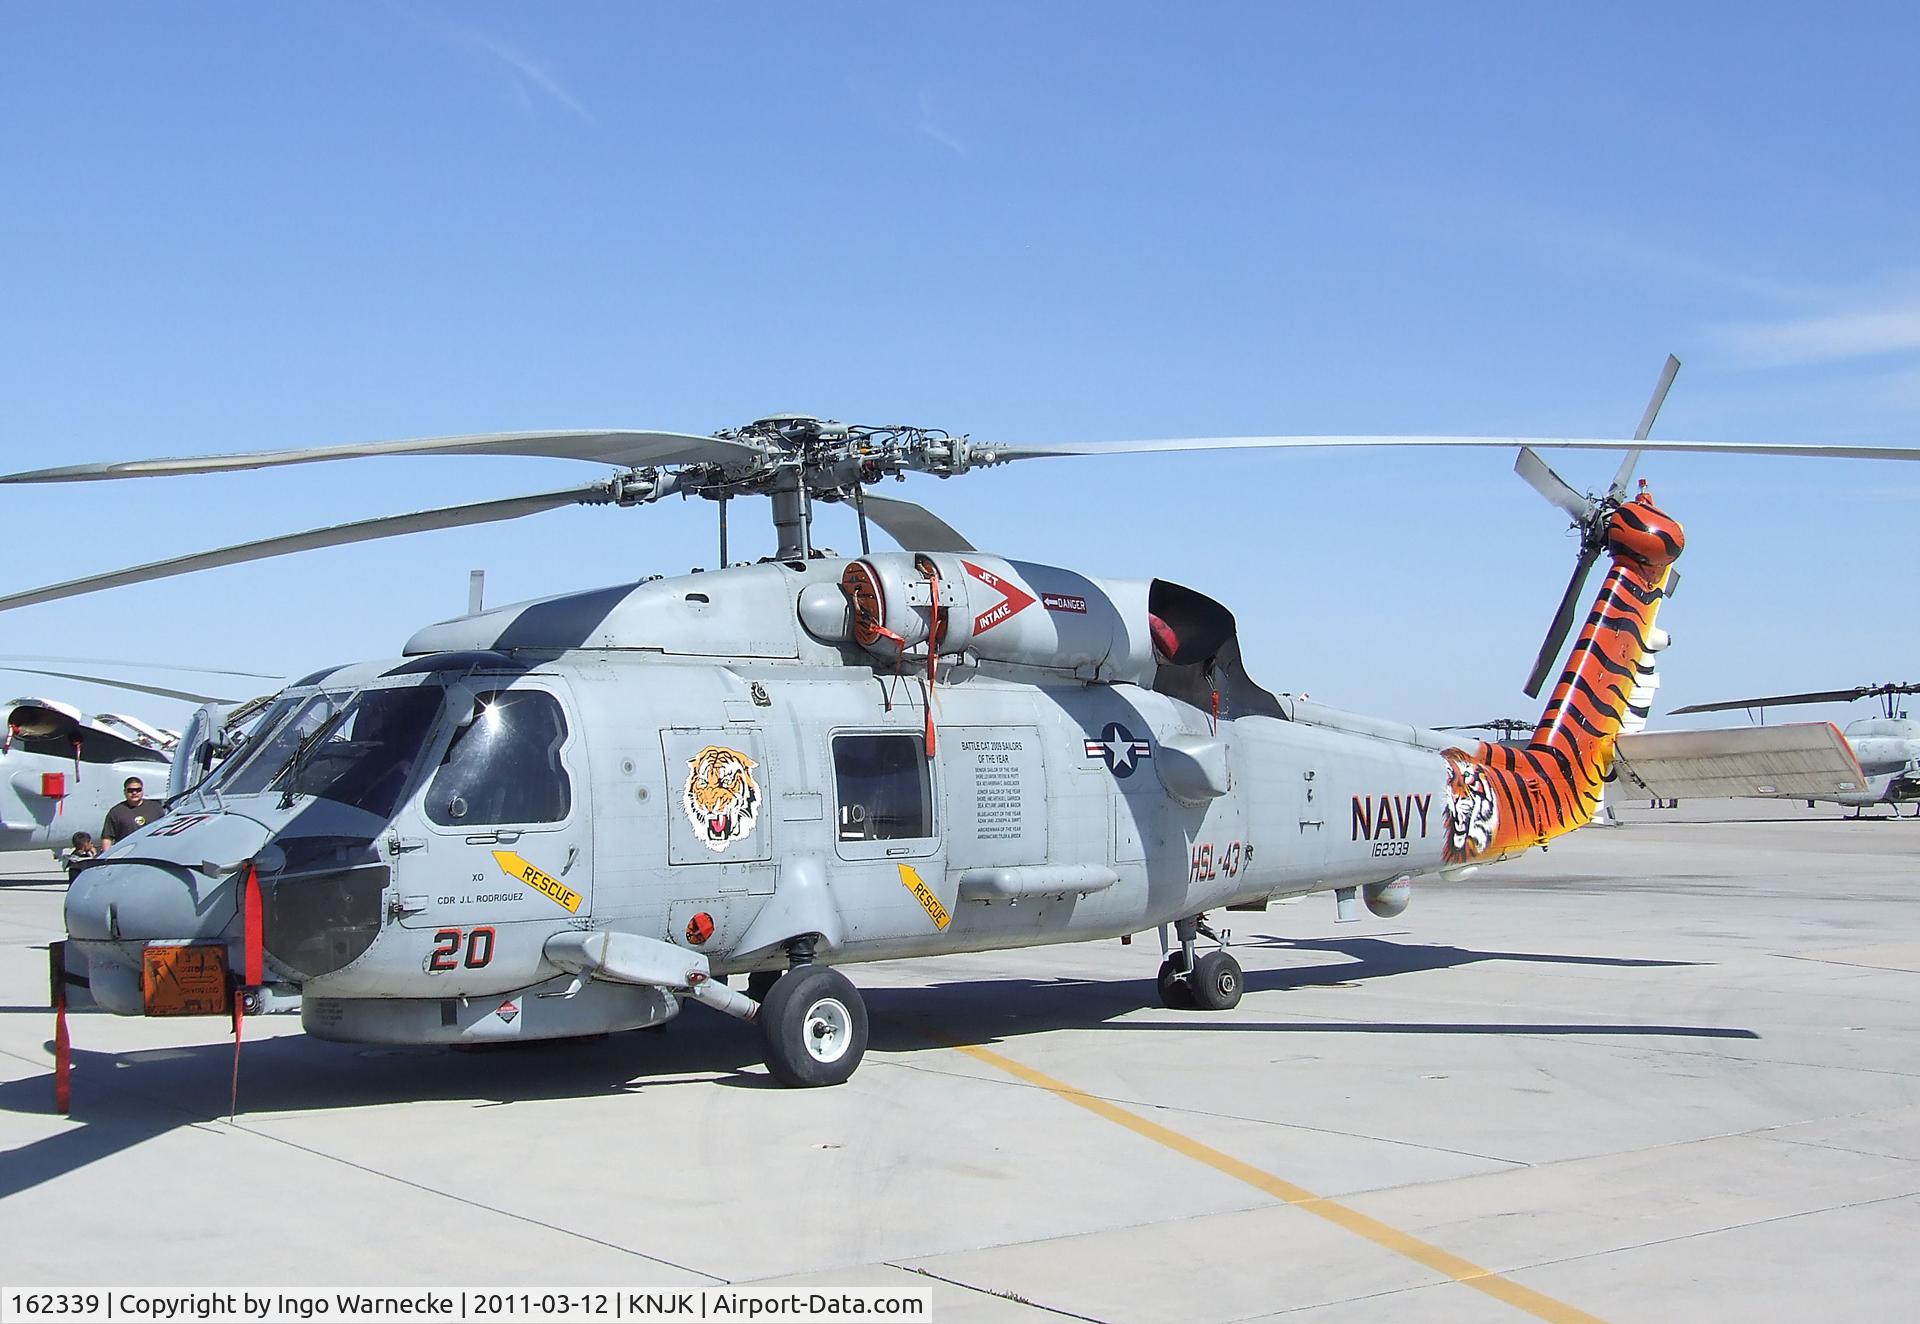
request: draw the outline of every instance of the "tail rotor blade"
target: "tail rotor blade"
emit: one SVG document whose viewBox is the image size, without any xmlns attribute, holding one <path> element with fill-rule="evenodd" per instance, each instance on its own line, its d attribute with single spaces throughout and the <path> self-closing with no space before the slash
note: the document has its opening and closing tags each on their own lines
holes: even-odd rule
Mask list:
<svg viewBox="0 0 1920 1324">
<path fill-rule="evenodd" d="M 1635 441 L 1646 441 L 1681 365 L 1677 357 L 1669 354 L 1650 400 L 1635 434 Z M 1615 501 L 1622 501 L 1626 499 L 1628 485 L 1642 452 L 1637 448 L 1627 452 L 1610 488 L 1610 494 Z"/>
<path fill-rule="evenodd" d="M 1585 582 L 1600 553 L 1600 547 L 1595 544 L 1582 552 L 1523 692 L 1530 698 L 1537 698 L 1558 657 L 1576 614 Z"/>
<path fill-rule="evenodd" d="M 1535 451 L 1524 446 L 1519 449 L 1514 468 L 1516 472 L 1547 500 L 1567 513 L 1577 523 L 1584 523 L 1592 513 L 1592 507 L 1587 498 L 1575 490 L 1557 475 Z"/>
</svg>

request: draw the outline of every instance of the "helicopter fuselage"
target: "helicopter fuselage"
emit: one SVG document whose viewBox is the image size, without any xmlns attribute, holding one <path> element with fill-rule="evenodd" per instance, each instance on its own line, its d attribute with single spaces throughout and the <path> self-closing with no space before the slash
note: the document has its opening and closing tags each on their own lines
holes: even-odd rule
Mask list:
<svg viewBox="0 0 1920 1324">
<path fill-rule="evenodd" d="M 1858 796 L 1835 796 L 1836 802 L 1857 807 L 1886 803 L 1897 804 L 1920 799 L 1920 722 L 1901 715 L 1864 718 L 1848 723 L 1844 733 L 1868 779 L 1865 792 Z"/>
<path fill-rule="evenodd" d="M 1330 889 L 1359 889 L 1382 915 L 1406 904 L 1400 880 L 1458 863 L 1444 746 L 1421 731 L 1274 698 L 1227 674 L 1187 668 L 1176 685 L 1144 634 L 1150 585 L 1096 582 L 1061 570 L 974 557 L 968 563 L 998 598 L 969 622 L 978 647 L 944 656 L 875 656 L 829 611 L 848 562 L 830 559 L 739 567 L 501 609 L 422 630 L 403 659 L 321 672 L 284 691 L 247 746 L 169 814 L 79 874 L 68 902 L 68 924 L 103 1006 L 138 1014 L 147 996 L 144 951 L 152 945 L 225 944 L 232 969 L 243 965 L 243 899 L 250 876 L 262 896 L 267 982 L 300 993 L 308 1031 L 353 1041 L 428 1042 L 582 1034 L 657 1022 L 673 1014 L 683 991 L 564 958 L 570 933 L 628 935 L 654 954 L 678 950 L 712 976 L 785 968 L 798 941 L 820 962 L 837 964 L 1125 935 L 1227 906 Z M 1030 649 L 1066 649 L 1054 665 L 992 659 L 989 635 L 1025 611 Z M 1106 655 L 1077 641 L 1097 625 Z M 1191 703 L 1193 676 L 1218 687 Z"/>
</svg>

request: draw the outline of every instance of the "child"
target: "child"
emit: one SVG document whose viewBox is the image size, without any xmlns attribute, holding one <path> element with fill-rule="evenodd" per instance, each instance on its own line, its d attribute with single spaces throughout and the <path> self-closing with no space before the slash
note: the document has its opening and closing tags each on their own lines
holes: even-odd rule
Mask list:
<svg viewBox="0 0 1920 1324">
<path fill-rule="evenodd" d="M 77 831 L 72 834 L 70 848 L 65 855 L 64 862 L 70 881 L 85 863 L 95 858 L 98 854 L 98 849 L 91 833 L 84 831 Z"/>
</svg>

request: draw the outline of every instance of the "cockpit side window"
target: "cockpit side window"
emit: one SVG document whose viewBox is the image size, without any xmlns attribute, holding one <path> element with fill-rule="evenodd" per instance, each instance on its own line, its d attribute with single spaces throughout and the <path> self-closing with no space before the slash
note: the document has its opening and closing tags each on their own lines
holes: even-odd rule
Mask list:
<svg viewBox="0 0 1920 1324">
<path fill-rule="evenodd" d="M 468 718 L 456 732 L 427 792 L 425 810 L 431 822 L 449 827 L 560 822 L 568 816 L 571 806 L 571 783 L 560 754 L 567 737 L 566 719 L 556 698 L 539 690 L 492 690 L 477 694 Z"/>
</svg>

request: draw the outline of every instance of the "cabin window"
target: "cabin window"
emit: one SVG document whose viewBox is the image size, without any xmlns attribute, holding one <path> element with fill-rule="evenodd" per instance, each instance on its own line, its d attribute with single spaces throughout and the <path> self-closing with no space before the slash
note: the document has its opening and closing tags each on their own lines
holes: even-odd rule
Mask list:
<svg viewBox="0 0 1920 1324">
<path fill-rule="evenodd" d="M 931 785 L 921 737 L 914 735 L 837 735 L 832 742 L 838 810 L 838 835 L 841 842 L 923 838 L 932 835 Z"/>
<path fill-rule="evenodd" d="M 456 731 L 426 796 L 426 813 L 433 823 L 449 827 L 560 822 L 569 815 L 571 804 L 571 784 L 560 754 L 568 733 L 559 703 L 551 694 L 536 690 L 504 690 L 478 693 L 463 725 Z"/>
</svg>

